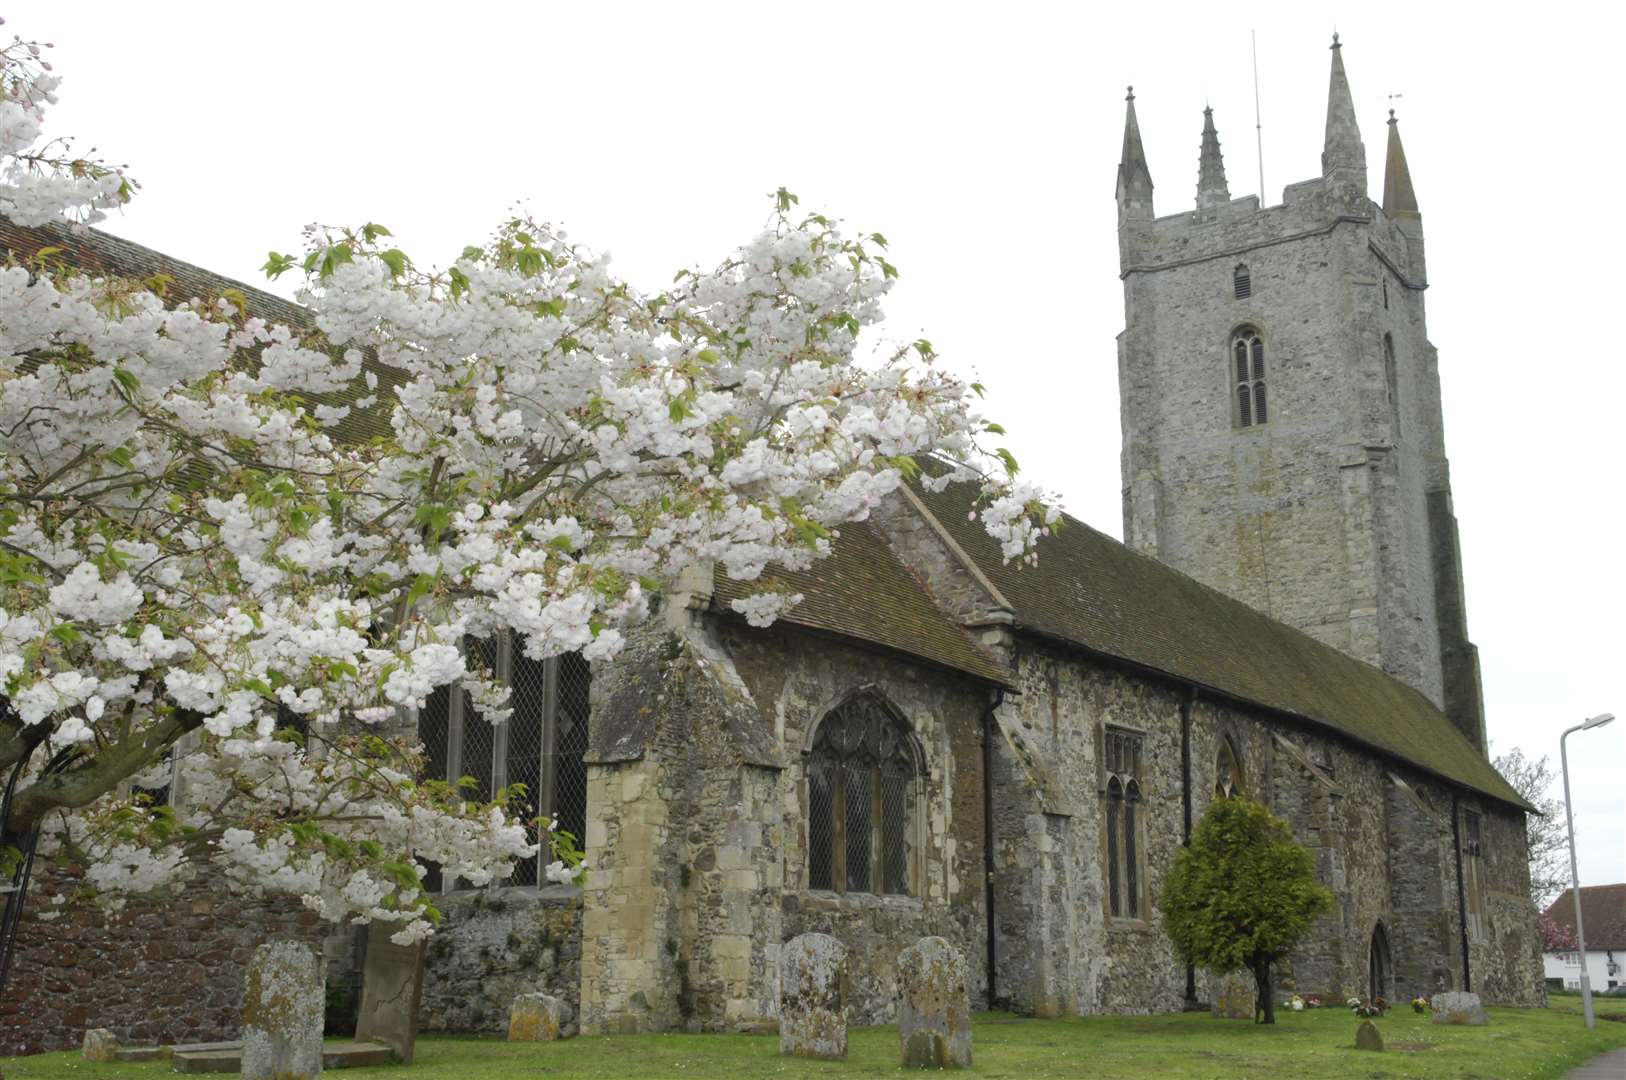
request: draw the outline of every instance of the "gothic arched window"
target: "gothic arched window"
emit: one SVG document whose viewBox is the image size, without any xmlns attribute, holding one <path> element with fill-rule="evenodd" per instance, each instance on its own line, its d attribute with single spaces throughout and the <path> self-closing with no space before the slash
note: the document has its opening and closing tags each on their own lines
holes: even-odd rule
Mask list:
<svg viewBox="0 0 1626 1080">
<path fill-rule="evenodd" d="M 1139 733 L 1109 726 L 1104 733 L 1106 853 L 1107 905 L 1110 916 L 1142 919 L 1144 875 L 1140 863 L 1138 824 L 1142 794 L 1138 780 L 1142 739 Z"/>
<path fill-rule="evenodd" d="M 911 892 L 911 828 L 919 768 L 915 744 L 907 723 L 876 695 L 862 693 L 832 710 L 820 722 L 807 758 L 808 858 L 808 888 L 905 896 Z"/>
<path fill-rule="evenodd" d="M 1221 738 L 1216 765 L 1215 798 L 1228 798 L 1245 794 L 1244 779 L 1239 757 L 1229 737 Z"/>
<path fill-rule="evenodd" d="M 1230 364 L 1236 400 L 1235 424 L 1240 428 L 1264 424 L 1268 418 L 1265 383 L 1265 348 L 1258 331 L 1250 327 L 1244 327 L 1233 334 L 1230 351 Z"/>
</svg>

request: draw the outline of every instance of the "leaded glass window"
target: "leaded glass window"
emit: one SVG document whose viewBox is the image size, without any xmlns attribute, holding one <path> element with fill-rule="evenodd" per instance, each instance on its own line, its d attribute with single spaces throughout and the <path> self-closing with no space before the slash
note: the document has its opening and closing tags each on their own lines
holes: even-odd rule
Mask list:
<svg viewBox="0 0 1626 1080">
<path fill-rule="evenodd" d="M 524 655 L 524 639 L 506 631 L 487 639 L 471 639 L 464 645 L 471 663 L 510 685 L 512 716 L 496 726 L 479 717 L 466 690 L 443 686 L 432 693 L 418 715 L 418 736 L 423 749 L 425 775 L 438 779 L 472 778 L 468 798 L 487 801 L 503 788 L 522 783 L 526 791 L 509 808 L 526 823 L 534 842 L 538 838 L 538 817 L 555 819 L 558 830 L 570 833 L 579 849 L 585 846 L 586 788 L 585 753 L 588 747 L 591 675 L 588 663 L 578 652 L 539 660 Z M 542 881 L 540 870 L 553 856 L 545 844 L 535 858 L 518 863 L 508 884 L 534 886 Z M 433 893 L 456 885 L 442 880 L 438 867 L 430 866 L 425 887 Z"/>
<path fill-rule="evenodd" d="M 1144 872 L 1140 865 L 1141 847 L 1138 833 L 1142 799 L 1140 780 L 1143 740 L 1141 733 L 1108 726 L 1104 731 L 1103 756 L 1106 776 L 1105 801 L 1107 907 L 1110 916 L 1138 919 L 1143 917 Z"/>
<path fill-rule="evenodd" d="M 864 693 L 828 713 L 819 724 L 806 760 L 808 828 L 808 887 L 842 892 L 905 895 L 911 893 L 911 834 L 918 770 L 913 738 L 906 723 L 880 698 Z"/>
</svg>

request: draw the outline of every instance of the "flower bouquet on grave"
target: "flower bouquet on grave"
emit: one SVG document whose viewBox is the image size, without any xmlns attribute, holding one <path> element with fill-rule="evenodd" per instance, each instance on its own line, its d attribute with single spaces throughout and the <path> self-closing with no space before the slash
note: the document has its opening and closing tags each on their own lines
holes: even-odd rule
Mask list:
<svg viewBox="0 0 1626 1080">
<path fill-rule="evenodd" d="M 1428 1000 L 1420 995 L 1411 999 L 1411 1005 L 1415 1013 L 1420 1014 L 1425 1014 L 1429 1011 L 1430 1007 Z"/>
<path fill-rule="evenodd" d="M 1386 1010 L 1386 1004 L 1381 998 L 1374 1000 L 1364 1000 L 1352 997 L 1349 1001 L 1352 1014 L 1362 1018 L 1380 1018 Z"/>
</svg>

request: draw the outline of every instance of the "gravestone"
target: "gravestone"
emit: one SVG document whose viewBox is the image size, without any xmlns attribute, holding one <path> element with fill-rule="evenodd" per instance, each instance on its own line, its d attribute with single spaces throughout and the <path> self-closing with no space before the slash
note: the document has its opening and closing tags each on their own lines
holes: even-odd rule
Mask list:
<svg viewBox="0 0 1626 1080">
<path fill-rule="evenodd" d="M 103 1028 L 85 1030 L 82 1046 L 83 1060 L 95 1062 L 114 1062 L 118 1046 L 117 1038 L 111 1030 Z"/>
<path fill-rule="evenodd" d="M 245 1080 L 309 1080 L 322 1074 L 325 980 L 319 958 L 309 946 L 293 941 L 278 941 L 260 945 L 248 966 L 242 1012 L 241 1077 Z"/>
<path fill-rule="evenodd" d="M 413 1060 L 422 992 L 425 943 L 421 941 L 405 946 L 390 941 L 391 935 L 401 928 L 400 923 L 375 921 L 369 925 L 361 999 L 355 1034 L 357 1042 L 377 1042 L 388 1046 L 399 1063 L 411 1064 Z"/>
<path fill-rule="evenodd" d="M 562 1037 L 562 1029 L 568 1021 L 569 1006 L 560 999 L 540 992 L 519 995 L 515 998 L 511 1008 L 508 1041 L 552 1041 Z"/>
<path fill-rule="evenodd" d="M 1467 992 L 1443 992 L 1433 996 L 1430 1002 L 1433 1023 L 1457 1025 L 1484 1025 L 1489 1023 L 1478 994 Z"/>
<path fill-rule="evenodd" d="M 1357 1049 L 1376 1051 L 1383 1051 L 1385 1047 L 1382 1034 L 1374 1023 L 1369 1019 L 1363 1021 L 1357 1029 L 1355 1043 Z"/>
<path fill-rule="evenodd" d="M 1251 974 L 1245 971 L 1236 971 L 1223 974 L 1210 975 L 1211 1000 L 1211 1015 L 1216 1018 L 1252 1021 L 1256 1016 L 1257 988 L 1256 981 Z"/>
<path fill-rule="evenodd" d="M 970 1018 L 967 968 L 964 956 L 941 937 L 927 937 L 900 953 L 898 960 L 898 1020 L 903 1068 L 969 1068 L 972 1063 L 972 1036 Z"/>
<path fill-rule="evenodd" d="M 793 938 L 782 947 L 779 964 L 780 986 L 780 1053 L 786 1055 L 831 1060 L 845 1060 L 847 1053 L 847 1033 L 846 1010 L 848 991 L 847 950 L 836 938 L 820 933 L 806 933 Z"/>
</svg>

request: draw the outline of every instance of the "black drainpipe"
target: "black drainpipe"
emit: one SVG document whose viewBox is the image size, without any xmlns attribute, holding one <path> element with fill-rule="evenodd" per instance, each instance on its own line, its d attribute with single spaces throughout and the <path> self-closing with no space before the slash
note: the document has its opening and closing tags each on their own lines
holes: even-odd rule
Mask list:
<svg viewBox="0 0 1626 1080">
<path fill-rule="evenodd" d="M 1191 735 L 1193 707 L 1197 699 L 1197 688 L 1193 685 L 1181 705 L 1181 752 L 1183 827 L 1182 846 L 1189 847 L 1191 841 L 1193 822 Z M 1195 966 L 1187 964 L 1185 974 L 1186 978 L 1185 999 L 1188 1005 L 1196 1003 Z"/>
<path fill-rule="evenodd" d="M 1468 932 L 1466 922 L 1466 906 L 1461 845 L 1459 831 L 1459 793 L 1453 790 L 1452 807 L 1452 836 L 1455 858 L 1456 879 L 1462 956 L 1463 988 L 1465 992 L 1471 991 L 1469 944 Z"/>
<path fill-rule="evenodd" d="M 994 821 L 992 779 L 992 732 L 995 721 L 994 714 L 1003 702 L 1005 691 L 1000 688 L 982 718 L 982 763 L 984 779 L 984 798 L 983 802 L 986 938 L 986 965 L 989 1009 L 995 1008 L 996 996 L 996 947 Z"/>
</svg>

